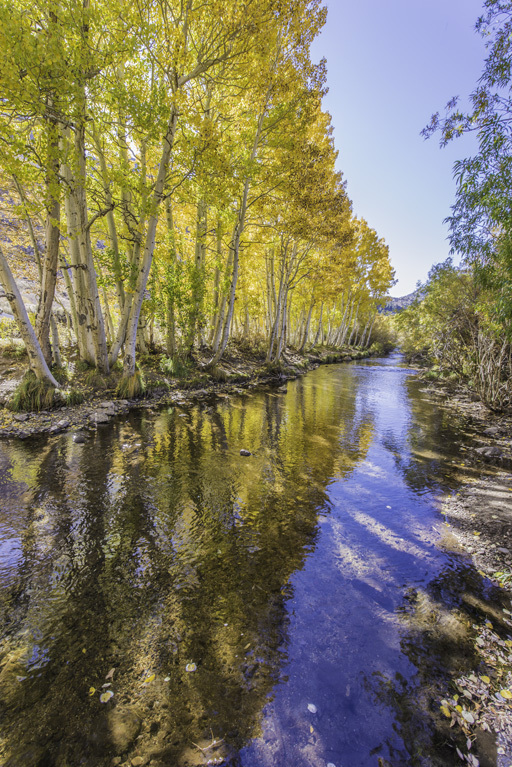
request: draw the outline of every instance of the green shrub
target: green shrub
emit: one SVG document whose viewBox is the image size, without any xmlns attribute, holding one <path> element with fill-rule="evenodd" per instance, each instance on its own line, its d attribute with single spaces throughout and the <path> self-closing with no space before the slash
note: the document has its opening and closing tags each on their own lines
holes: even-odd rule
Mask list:
<svg viewBox="0 0 512 767">
<path fill-rule="evenodd" d="M 9 408 L 15 412 L 24 411 L 36 411 L 49 409 L 53 406 L 55 398 L 55 388 L 46 382 L 37 378 L 33 371 L 28 371 L 14 392 L 12 398 L 9 403 Z"/>
<path fill-rule="evenodd" d="M 25 346 L 22 342 L 18 342 L 14 340 L 12 340 L 2 347 L 2 356 L 15 359 L 20 360 L 28 356 Z"/>
<path fill-rule="evenodd" d="M 66 405 L 71 406 L 80 404 L 84 401 L 85 397 L 84 393 L 77 389 L 73 388 L 62 392 Z"/>
<path fill-rule="evenodd" d="M 69 373 L 67 368 L 60 366 L 55 366 L 51 369 L 52 374 L 59 384 L 64 384 L 68 381 L 69 377 Z"/>
<path fill-rule="evenodd" d="M 117 396 L 123 399 L 133 399 L 144 395 L 146 391 L 146 383 L 143 374 L 138 369 L 132 376 L 126 377 L 122 377 L 117 386 L 116 391 Z"/>
<path fill-rule="evenodd" d="M 102 375 L 97 369 L 93 368 L 88 370 L 84 377 L 84 381 L 85 385 L 90 387 L 94 389 L 103 389 L 107 388 L 108 384 L 107 378 Z"/>
<path fill-rule="evenodd" d="M 173 357 L 169 357 L 165 355 L 162 355 L 159 363 L 160 370 L 170 376 L 177 378 L 183 378 L 189 375 L 191 368 L 191 364 L 189 360 L 186 360 L 178 356 Z"/>
</svg>

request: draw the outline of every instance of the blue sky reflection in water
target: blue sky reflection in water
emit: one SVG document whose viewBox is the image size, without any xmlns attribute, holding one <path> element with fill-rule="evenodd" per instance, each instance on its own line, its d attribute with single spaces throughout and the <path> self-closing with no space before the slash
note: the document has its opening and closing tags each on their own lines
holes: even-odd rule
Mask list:
<svg viewBox="0 0 512 767">
<path fill-rule="evenodd" d="M 431 543 L 442 523 L 432 501 L 439 487 L 454 480 L 451 461 L 464 437 L 464 424 L 429 402 L 408 370 L 391 360 L 325 367 L 289 384 L 287 393 L 275 389 L 207 400 L 197 406 L 137 414 L 97 431 L 83 447 L 66 435 L 36 443 L 0 444 L 1 477 L 0 556 L 0 704 L 2 711 L 1 764 L 109 766 L 114 756 L 151 758 L 159 765 L 196 765 L 219 758 L 244 767 L 376 765 L 379 756 L 396 764 L 410 764 L 420 751 L 435 765 L 452 764 L 454 752 L 445 748 L 427 708 L 437 680 L 468 662 L 461 593 L 483 587 L 477 575 L 455 555 L 442 552 Z M 248 459 L 239 455 L 242 446 L 256 453 Z M 99 698 L 106 690 L 115 693 L 104 705 Z"/>
</svg>

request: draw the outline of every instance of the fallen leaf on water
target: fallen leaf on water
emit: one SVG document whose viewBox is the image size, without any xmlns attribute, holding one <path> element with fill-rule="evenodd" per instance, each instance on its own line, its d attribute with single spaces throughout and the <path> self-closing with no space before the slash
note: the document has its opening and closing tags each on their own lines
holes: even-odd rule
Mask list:
<svg viewBox="0 0 512 767">
<path fill-rule="evenodd" d="M 96 692 L 96 688 L 95 688 L 91 686 L 89 689 L 89 695 L 92 696 Z"/>
<path fill-rule="evenodd" d="M 468 723 L 473 724 L 475 721 L 474 716 L 469 711 L 463 710 L 462 712 L 462 716 Z"/>
<path fill-rule="evenodd" d="M 310 703 L 309 703 L 307 707 L 309 712 L 314 714 L 317 713 L 317 708 L 314 704 Z"/>
<path fill-rule="evenodd" d="M 152 674 L 146 678 L 145 681 L 146 684 L 151 682 L 155 680 L 156 676 L 155 674 Z"/>
<path fill-rule="evenodd" d="M 451 713 L 447 707 L 448 706 L 442 705 L 440 708 L 442 713 L 447 717 L 450 718 L 451 714 Z"/>
<path fill-rule="evenodd" d="M 508 700 L 512 699 L 512 693 L 510 690 L 506 689 L 499 690 L 502 697 Z"/>
<path fill-rule="evenodd" d="M 101 703 L 105 703 L 109 701 L 114 695 L 114 691 L 108 690 L 100 695 L 100 701 Z"/>
<path fill-rule="evenodd" d="M 111 668 L 105 677 L 105 679 L 113 679 L 114 674 L 116 669 L 115 668 Z"/>
<path fill-rule="evenodd" d="M 482 681 L 486 684 L 490 684 L 490 678 L 488 676 L 484 675 L 485 676 L 481 676 L 481 681 Z"/>
<path fill-rule="evenodd" d="M 197 669 L 197 667 L 195 663 L 189 663 L 188 665 L 187 663 L 185 670 L 188 672 L 195 672 Z"/>
<path fill-rule="evenodd" d="M 310 725 L 310 732 L 311 734 L 314 733 L 314 730 L 313 726 Z"/>
</svg>

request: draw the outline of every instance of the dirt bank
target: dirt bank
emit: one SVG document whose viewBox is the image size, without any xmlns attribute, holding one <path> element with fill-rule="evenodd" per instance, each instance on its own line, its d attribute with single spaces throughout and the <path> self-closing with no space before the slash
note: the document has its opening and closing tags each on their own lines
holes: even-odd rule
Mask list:
<svg viewBox="0 0 512 767">
<path fill-rule="evenodd" d="M 465 417 L 473 438 L 454 463 L 458 472 L 459 489 L 440 498 L 440 509 L 445 521 L 439 530 L 439 546 L 462 556 L 477 569 L 480 582 L 475 591 L 485 597 L 476 597 L 468 591 L 464 596 L 468 604 L 468 615 L 478 615 L 472 626 L 475 664 L 472 672 L 455 676 L 450 686 L 438 702 L 443 716 L 448 718 L 454 736 L 465 735 L 466 745 L 456 751 L 463 764 L 505 767 L 512 765 L 512 458 L 512 417 L 507 414 L 492 413 L 478 401 L 474 395 L 462 389 L 451 389 L 436 385 L 428 385 L 423 392 L 441 407 L 456 411 Z"/>
</svg>

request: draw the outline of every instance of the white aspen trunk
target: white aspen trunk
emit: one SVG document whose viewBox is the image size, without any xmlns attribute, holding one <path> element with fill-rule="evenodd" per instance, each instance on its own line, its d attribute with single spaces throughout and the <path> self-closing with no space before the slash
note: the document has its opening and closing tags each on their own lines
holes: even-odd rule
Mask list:
<svg viewBox="0 0 512 767">
<path fill-rule="evenodd" d="M 358 339 L 357 338 L 358 344 L 355 345 L 363 346 L 363 344 L 369 325 L 370 325 L 371 317 L 369 317 Z"/>
<path fill-rule="evenodd" d="M 267 302 L 266 325 L 267 335 L 270 336 L 271 330 L 273 323 L 276 301 L 274 275 L 274 260 L 273 249 L 266 255 L 266 270 L 267 292 Z"/>
<path fill-rule="evenodd" d="M 352 340 L 357 328 L 358 317 L 361 299 L 360 295 L 357 305 L 355 315 L 353 319 L 352 326 L 352 331 L 351 331 L 348 343 L 349 348 L 351 346 Z"/>
<path fill-rule="evenodd" d="M 221 292 L 220 287 L 221 271 L 220 266 L 222 259 L 222 229 L 220 220 L 218 218 L 216 229 L 216 245 L 217 263 L 215 267 L 212 308 L 210 323 L 210 330 L 208 342 L 210 347 L 212 347 L 215 339 L 219 316 L 219 311 L 221 300 Z"/>
<path fill-rule="evenodd" d="M 126 330 L 125 354 L 124 359 L 124 376 L 129 377 L 135 374 L 135 363 L 137 327 L 145 291 L 153 257 L 158 219 L 158 211 L 164 188 L 173 146 L 178 118 L 178 114 L 173 106 L 164 140 L 158 173 L 151 199 L 151 212 L 148 219 L 143 257 L 139 269 L 132 303 Z"/>
<path fill-rule="evenodd" d="M 239 268 L 239 259 L 241 238 L 244 230 L 247 210 L 250 182 L 250 178 L 246 177 L 244 184 L 243 193 L 230 247 L 233 255 L 233 269 L 229 296 L 229 300 L 227 316 L 225 321 L 219 346 L 212 359 L 208 362 L 207 367 L 215 366 L 220 360 L 227 346 L 231 326 L 233 317 Z M 252 164 L 256 158 L 268 102 L 271 91 L 269 87 L 264 108 L 259 116 L 257 124 L 256 132 L 250 157 L 250 163 Z"/>
<path fill-rule="evenodd" d="M 351 323 L 354 310 L 354 298 L 350 295 L 349 304 L 350 308 L 350 312 L 349 316 L 345 325 L 340 345 L 343 346 L 345 343 L 347 333 Z"/>
<path fill-rule="evenodd" d="M 45 359 L 33 328 L 31 324 L 19 290 L 3 252 L 0 246 L 0 280 L 9 303 L 28 354 L 30 367 L 38 379 L 45 381 L 58 389 L 59 385 L 52 375 Z"/>
<path fill-rule="evenodd" d="M 282 309 L 284 298 L 285 270 L 285 265 L 286 251 L 287 247 L 286 245 L 284 254 L 281 263 L 279 288 L 276 305 L 273 325 L 267 353 L 266 362 L 269 363 L 275 360 L 274 348 L 278 342 L 278 338 L 280 330 L 281 322 Z"/>
<path fill-rule="evenodd" d="M 320 337 L 322 333 L 323 319 L 323 310 L 324 306 L 322 302 L 319 317 L 317 330 L 313 344 L 315 346 L 318 344 Z"/>
<path fill-rule="evenodd" d="M 168 286 L 166 300 L 166 333 L 165 340 L 167 353 L 170 357 L 174 357 L 177 351 L 176 336 L 175 309 L 174 286 L 171 291 Z M 174 225 L 172 206 L 170 197 L 166 197 L 166 219 L 168 232 L 170 240 L 170 264 L 169 269 L 172 282 L 174 282 L 176 265 L 176 255 Z"/>
<path fill-rule="evenodd" d="M 222 339 L 226 310 L 228 299 L 228 295 L 222 292 L 222 297 L 216 320 L 214 339 L 212 348 L 214 356 L 219 352 Z M 226 268 L 226 275 L 232 270 L 233 262 L 233 252 L 231 248 L 229 250 Z"/>
<path fill-rule="evenodd" d="M 110 187 L 108 169 L 104 153 L 102 149 L 100 139 L 93 124 L 93 137 L 96 147 L 98 155 L 103 182 L 106 206 L 111 206 L 112 209 L 106 213 L 106 218 L 113 257 L 113 267 L 119 311 L 122 315 L 125 301 L 125 294 L 122 276 L 122 269 L 119 248 L 119 242 L 113 209 L 114 205 Z M 113 338 L 114 335 L 112 329 L 109 330 Z"/>
<path fill-rule="evenodd" d="M 287 308 L 289 289 L 287 285 L 285 285 L 284 292 L 284 299 L 281 314 L 281 319 L 276 354 L 273 361 L 280 361 L 286 341 L 287 325 L 287 319 L 288 315 Z"/>
<path fill-rule="evenodd" d="M 204 284 L 204 268 L 206 253 L 207 223 L 207 206 L 205 200 L 199 199 L 197 206 L 195 256 L 192 291 L 192 309 L 189 328 L 185 342 L 185 350 L 188 356 L 191 354 L 196 336 L 197 328 L 203 304 Z"/>
<path fill-rule="evenodd" d="M 100 302 L 92 251 L 88 221 L 87 201 L 85 185 L 86 181 L 85 130 L 85 124 L 75 128 L 75 151 L 78 164 L 78 175 L 72 193 L 76 200 L 79 219 L 78 242 L 81 263 L 84 270 L 87 289 L 87 315 L 93 341 L 95 357 L 95 365 L 102 373 L 109 374 L 108 355 L 102 308 Z"/>
<path fill-rule="evenodd" d="M 88 321 L 88 312 L 87 291 L 78 242 L 79 217 L 74 196 L 70 192 L 65 199 L 65 208 L 67 224 L 70 261 L 73 274 L 73 294 L 75 298 L 76 321 L 75 328 L 80 358 L 91 365 L 95 364 L 94 346 Z M 62 169 L 69 189 L 72 182 L 70 169 L 66 167 Z"/>
<path fill-rule="evenodd" d="M 343 333 L 345 325 L 345 321 L 348 309 L 349 301 L 345 299 L 345 295 L 343 295 L 341 305 L 341 309 L 343 309 L 343 313 L 342 317 L 336 338 L 335 344 L 338 348 L 342 345 L 342 341 Z"/>
<path fill-rule="evenodd" d="M 303 352 L 308 341 L 309 331 L 314 304 L 314 295 L 312 297 L 307 317 L 303 336 L 301 344 L 300 343 L 299 353 Z"/>
<path fill-rule="evenodd" d="M 366 348 L 369 346 L 373 329 L 377 316 L 377 312 L 373 315 L 373 319 L 366 338 L 364 344 L 364 348 Z"/>
<path fill-rule="evenodd" d="M 57 323 L 53 312 L 50 317 L 50 326 L 52 338 L 52 357 L 53 363 L 59 367 L 62 367 L 62 360 L 60 351 L 60 347 Z"/>
</svg>

